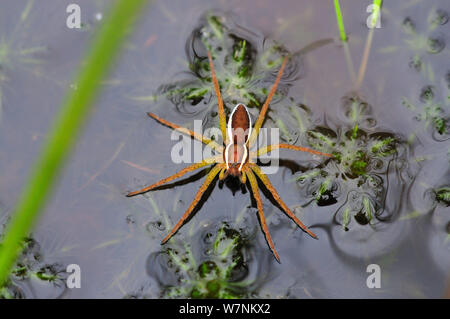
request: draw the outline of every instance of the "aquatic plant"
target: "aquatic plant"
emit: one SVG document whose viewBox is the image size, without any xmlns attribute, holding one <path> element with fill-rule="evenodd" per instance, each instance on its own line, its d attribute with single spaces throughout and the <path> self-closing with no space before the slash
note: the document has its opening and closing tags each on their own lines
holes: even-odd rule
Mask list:
<svg viewBox="0 0 450 319">
<path fill-rule="evenodd" d="M 443 205 L 450 206 L 450 187 L 448 186 L 444 186 L 434 189 L 434 192 L 436 200 Z"/>
<path fill-rule="evenodd" d="M 437 32 L 437 28 L 442 26 L 448 22 L 448 15 L 445 11 L 438 9 L 431 9 L 428 15 L 428 26 L 424 33 L 418 33 L 414 20 L 410 17 L 406 17 L 403 21 L 402 26 L 403 31 L 406 36 L 404 42 L 413 55 L 412 56 L 409 65 L 418 72 L 425 71 L 431 72 L 427 69 L 431 66 L 424 64 L 427 62 L 423 62 L 424 56 L 429 54 L 433 55 L 442 52 L 445 48 L 446 44 L 444 39 L 441 34 Z M 398 50 L 400 47 L 389 47 L 388 51 L 392 52 Z M 382 51 L 386 51 L 387 49 L 382 49 Z"/>
<path fill-rule="evenodd" d="M 207 50 L 210 51 L 215 64 L 217 78 L 219 83 L 226 113 L 239 102 L 250 108 L 261 108 L 282 62 L 288 51 L 281 45 L 269 39 L 265 39 L 262 35 L 252 33 L 246 29 L 239 26 L 230 15 L 208 12 L 201 19 L 199 25 L 192 33 L 186 44 L 186 50 L 190 77 L 186 79 L 163 85 L 158 90 L 155 99 L 164 96 L 174 104 L 181 113 L 197 113 L 205 109 L 212 110 L 216 103 L 213 94 L 213 87 L 207 55 Z M 274 103 L 278 102 L 286 96 L 288 89 L 288 82 L 295 74 L 298 67 L 295 57 L 287 64 L 285 73 L 274 98 Z M 213 111 L 213 117 L 217 117 L 217 112 Z"/>
<path fill-rule="evenodd" d="M 404 96 L 402 100 L 402 104 L 412 111 L 416 113 L 415 119 L 425 123 L 425 128 L 431 127 L 441 136 L 445 136 L 449 131 L 449 122 L 445 106 L 449 107 L 450 103 L 446 105 L 442 102 L 436 100 L 435 96 L 435 92 L 436 88 L 429 85 L 422 88 L 419 99 L 421 103 L 421 107 L 416 106 L 405 97 Z"/>
<path fill-rule="evenodd" d="M 448 56 L 450 52 L 446 47 L 445 36 L 440 32 L 448 21 L 448 13 L 441 9 L 432 8 L 429 12 L 426 21 L 426 27 L 423 31 L 419 31 L 418 24 L 424 21 L 417 21 L 410 17 L 404 18 L 401 27 L 404 37 L 403 41 L 404 45 L 393 45 L 379 49 L 379 52 L 387 54 L 394 53 L 405 49 L 410 57 L 408 64 L 411 69 L 421 74 L 428 85 L 423 86 L 420 93 L 413 99 L 402 96 L 401 103 L 410 110 L 415 113 L 415 119 L 424 123 L 426 128 L 431 127 L 437 134 L 437 139 L 442 140 L 449 133 L 449 118 L 448 109 L 450 105 L 450 71 L 443 75 L 444 79 L 437 77 L 436 73 L 440 71 L 434 64 L 437 56 L 446 55 Z M 419 100 L 420 104 L 414 100 Z"/>
<path fill-rule="evenodd" d="M 372 26 L 369 31 L 366 41 L 362 58 L 358 74 L 357 77 L 354 70 L 353 62 L 350 53 L 348 41 L 349 39 L 347 34 L 345 30 L 342 13 L 340 5 L 339 0 L 334 0 L 334 4 L 337 23 L 339 31 L 340 39 L 343 45 L 344 52 L 348 70 L 355 91 L 359 90 L 362 83 L 365 75 L 372 43 L 374 30 L 380 18 L 380 14 L 383 1 L 381 0 L 374 0 L 370 7 L 372 8 L 371 21 L 370 22 Z"/>
<path fill-rule="evenodd" d="M 23 29 L 27 29 L 27 21 L 29 18 L 30 12 L 33 10 L 34 0 L 29 0 L 26 5 L 17 21 L 17 24 L 9 35 L 2 35 L 0 42 L 0 66 L 2 67 L 2 71 L 7 70 L 13 70 L 14 68 L 28 64 L 39 64 L 43 62 L 42 60 L 34 57 L 35 54 L 46 52 L 46 47 L 42 45 L 38 46 L 30 47 L 25 44 L 17 40 Z"/>
<path fill-rule="evenodd" d="M 161 246 L 158 239 L 173 227 L 172 217 L 179 209 L 181 191 L 174 196 L 173 207 L 166 211 L 167 205 L 154 198 L 154 194 L 143 194 L 145 200 L 140 209 L 133 204 L 133 212 L 126 217 L 129 224 L 134 233 L 143 241 L 140 247 L 145 247 L 141 252 L 147 256 L 146 269 L 152 280 L 142 283 L 142 279 L 124 296 L 126 298 L 249 298 L 256 295 L 264 281 L 272 257 L 269 250 L 257 251 L 257 244 L 253 241 L 255 234 L 259 232 L 259 226 L 247 217 L 255 212 L 249 202 L 242 207 L 232 221 L 220 218 L 216 221 L 209 218 L 202 220 L 197 220 L 186 225 L 186 231 L 171 239 L 165 246 Z M 129 287 L 130 276 L 128 275 L 124 284 Z M 159 289 L 150 288 L 155 281 Z M 149 249 L 153 252 L 148 256 Z M 136 252 L 133 257 L 136 261 Z"/>
<path fill-rule="evenodd" d="M 34 0 L 29 0 L 26 4 L 18 19 L 13 31 L 7 34 L 0 34 L 0 119 L 1 121 L 2 113 L 3 89 L 8 80 L 10 73 L 11 72 L 18 68 L 27 68 L 31 66 L 36 66 L 42 64 L 43 60 L 38 57 L 41 54 L 47 52 L 47 48 L 42 45 L 30 46 L 30 41 L 20 41 L 21 36 L 24 31 L 28 29 L 27 21 L 33 8 Z"/>
<path fill-rule="evenodd" d="M 445 11 L 438 9 L 432 9 L 428 16 L 428 29 L 422 34 L 417 32 L 414 21 L 409 17 L 405 18 L 403 22 L 403 30 L 410 37 L 404 40 L 408 48 L 412 51 L 413 55 L 409 64 L 413 69 L 423 74 L 427 81 L 432 84 L 423 87 L 419 97 L 422 107 L 418 107 L 409 101 L 404 96 L 401 103 L 416 113 L 416 119 L 425 123 L 425 127 L 432 126 L 439 135 L 446 135 L 448 132 L 448 113 L 446 110 L 450 105 L 450 81 L 447 74 L 446 77 L 447 86 L 442 92 L 436 92 L 438 84 L 436 82 L 434 69 L 431 62 L 424 61 L 423 56 L 427 54 L 430 60 L 435 55 L 444 51 L 445 47 L 445 41 L 441 34 L 434 31 L 448 22 L 448 15 Z M 442 95 L 443 99 L 439 99 Z"/>
<path fill-rule="evenodd" d="M 39 244 L 31 237 L 28 237 L 21 241 L 21 253 L 11 271 L 11 274 L 8 279 L 2 287 L 0 287 L 0 298 L 10 299 L 25 298 L 26 296 L 22 286 L 28 282 L 36 280 L 45 285 L 51 285 L 53 291 L 59 296 L 65 289 L 67 273 L 65 267 L 59 263 L 47 263 L 45 257 L 41 252 Z"/>
<path fill-rule="evenodd" d="M 217 232 L 208 232 L 203 237 L 203 241 L 207 243 L 204 254 L 207 256 L 199 262 L 194 257 L 189 243 L 179 244 L 173 243 L 162 252 L 166 257 L 169 271 L 175 274 L 177 281 L 176 285 L 164 287 L 162 291 L 162 297 L 173 298 L 219 298 L 223 299 L 240 298 L 248 298 L 252 294 L 251 287 L 253 283 L 242 279 L 248 271 L 243 251 L 245 244 L 245 239 L 240 232 L 230 228 L 228 224 L 224 223 L 220 227 Z"/>
<path fill-rule="evenodd" d="M 334 130 L 325 126 L 317 126 L 305 131 L 302 138 L 310 146 L 316 149 L 333 154 L 333 158 L 309 170 L 298 173 L 296 177 L 297 183 L 303 194 L 309 200 L 313 200 L 320 206 L 328 206 L 344 201 L 336 212 L 336 220 L 347 230 L 352 218 L 361 225 L 373 224 L 378 220 L 383 219 L 384 205 L 387 190 L 389 167 L 401 154 L 401 139 L 393 133 L 374 130 L 375 121 L 371 116 L 371 107 L 356 95 L 349 95 L 343 99 L 344 112 L 349 124 Z"/>
</svg>

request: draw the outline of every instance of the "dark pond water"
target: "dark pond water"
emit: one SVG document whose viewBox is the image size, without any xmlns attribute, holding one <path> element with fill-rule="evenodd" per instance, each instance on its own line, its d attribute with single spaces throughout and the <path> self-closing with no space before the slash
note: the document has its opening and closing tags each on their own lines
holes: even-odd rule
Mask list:
<svg viewBox="0 0 450 319">
<path fill-rule="evenodd" d="M 450 126 L 450 3 L 446 0 L 384 1 L 380 27 L 372 31 L 366 26 L 368 1 L 341 1 L 349 41 L 347 47 L 340 42 L 332 1 L 173 1 L 155 1 L 147 10 L 108 80 L 92 115 L 37 227 L 24 243 L 25 250 L 18 261 L 8 287 L 0 291 L 3 297 L 47 298 L 159 297 L 382 298 L 439 298 L 445 294 L 450 266 L 450 145 L 449 140 Z M 81 7 L 82 28 L 77 30 L 66 28 L 66 6 L 73 1 L 7 1 L 0 3 L 0 226 L 1 234 L 62 99 L 67 89 L 76 89 L 71 79 L 108 6 L 108 1 L 76 1 Z M 264 126 L 280 128 L 282 142 L 311 147 L 335 155 L 331 160 L 283 149 L 278 173 L 268 176 L 287 205 L 320 239 L 312 239 L 295 226 L 269 198 L 263 195 L 264 211 L 281 263 L 277 263 L 268 247 L 258 222 L 256 205 L 247 189 L 216 182 L 196 213 L 164 247 L 159 244 L 193 200 L 206 172 L 201 171 L 170 187 L 128 199 L 125 194 L 179 171 L 185 165 L 172 162 L 171 149 L 178 141 L 169 139 L 172 131 L 146 116 L 148 111 L 178 124 L 192 127 L 195 120 L 201 120 L 205 129 L 217 125 L 217 104 L 207 70 L 205 44 L 212 49 L 228 114 L 238 101 L 247 104 L 254 120 L 277 73 L 282 56 L 292 54 Z M 66 268 L 71 263 L 81 267 L 81 289 L 66 289 Z M 381 272 L 380 288 L 367 288 L 370 264 L 377 264 Z M 368 37 L 372 37 L 367 63 L 363 57 Z M 367 65 L 360 84 L 356 84 L 361 64 Z"/>
</svg>

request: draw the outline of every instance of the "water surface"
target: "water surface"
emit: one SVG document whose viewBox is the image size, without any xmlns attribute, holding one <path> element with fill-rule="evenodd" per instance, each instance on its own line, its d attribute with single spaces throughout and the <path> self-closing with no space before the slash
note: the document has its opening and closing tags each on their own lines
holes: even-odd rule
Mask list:
<svg viewBox="0 0 450 319">
<path fill-rule="evenodd" d="M 386 2 L 383 8 L 380 29 L 375 29 L 366 71 L 361 87 L 355 91 L 344 46 L 340 43 L 332 4 L 324 1 L 175 1 L 156 1 L 145 12 L 109 79 L 104 84 L 103 92 L 45 212 L 26 245 L 8 289 L 9 296 L 30 298 L 175 297 L 367 298 L 420 297 L 437 298 L 443 296 L 450 267 L 449 158 L 450 35 L 449 28 L 450 4 L 445 0 Z M 236 46 L 244 40 L 252 47 L 244 63 L 253 67 L 244 77 L 244 91 L 231 88 L 223 93 L 228 111 L 243 98 L 256 119 L 265 88 L 269 88 L 278 69 L 269 67 L 281 54 L 294 53 L 264 125 L 280 128 L 284 142 L 313 147 L 339 155 L 339 161 L 282 151 L 279 173 L 268 176 L 285 202 L 321 239 L 315 241 L 300 230 L 266 197 L 263 202 L 269 229 L 281 259 L 281 265 L 271 255 L 258 222 L 256 206 L 247 190 L 217 183 L 199 210 L 165 247 L 160 242 L 190 204 L 204 177 L 203 171 L 179 185 L 128 199 L 125 194 L 176 172 L 184 165 L 171 162 L 171 131 L 145 115 L 150 111 L 168 120 L 192 127 L 194 119 L 202 120 L 205 128 L 217 125 L 216 98 L 208 91 L 189 98 L 184 91 L 206 86 L 207 69 L 190 72 L 189 66 L 200 67 L 205 55 L 201 30 L 211 30 L 210 17 L 217 18 L 226 37 L 233 32 Z M 67 1 L 10 1 L 0 4 L 0 177 L 0 224 L 6 223 L 66 90 L 75 88 L 71 79 L 107 7 L 107 1 L 81 1 L 83 29 L 70 31 L 65 25 Z M 368 1 L 341 1 L 353 69 L 358 72 L 369 30 L 366 25 Z M 81 289 L 65 289 L 66 265 L 74 263 L 82 267 Z M 369 289 L 366 284 L 368 264 L 379 264 L 382 272 L 381 289 Z M 237 80 L 234 64 L 217 65 L 219 77 Z M 231 45 L 216 54 L 222 59 L 233 49 Z M 23 22 L 20 18 L 29 3 L 33 4 Z"/>
</svg>

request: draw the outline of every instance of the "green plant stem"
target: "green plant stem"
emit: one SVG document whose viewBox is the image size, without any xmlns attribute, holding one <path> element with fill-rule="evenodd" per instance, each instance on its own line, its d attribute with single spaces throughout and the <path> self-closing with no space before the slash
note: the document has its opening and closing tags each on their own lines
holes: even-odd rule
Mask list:
<svg viewBox="0 0 450 319">
<path fill-rule="evenodd" d="M 368 62 L 369 55 L 370 53 L 371 45 L 373 38 L 373 33 L 375 28 L 376 22 L 381 11 L 382 0 L 374 0 L 373 4 L 379 8 L 379 9 L 372 17 L 372 24 L 374 27 L 370 29 L 366 42 L 362 59 L 358 75 L 358 77 L 354 85 L 354 90 L 358 90 L 360 87 L 363 81 L 365 74 Z"/>
<path fill-rule="evenodd" d="M 143 9 L 146 0 L 118 0 L 113 5 L 109 14 L 100 28 L 97 35 L 77 77 L 76 85 L 77 89 L 69 91 L 51 130 L 47 142 L 34 166 L 29 180 L 20 197 L 0 249 L 0 285 L 4 284 L 8 277 L 11 269 L 20 251 L 20 244 L 23 238 L 29 234 L 48 198 L 51 190 L 59 175 L 79 132 L 88 115 L 95 98 L 99 92 L 101 81 L 106 75 L 116 56 L 127 33 L 131 30 L 138 15 Z"/>
<path fill-rule="evenodd" d="M 350 74 L 351 79 L 352 83 L 354 83 L 356 78 L 356 75 L 354 69 L 353 64 L 350 53 L 348 42 L 348 37 L 345 31 L 345 30 L 342 13 L 339 2 L 339 0 L 334 0 L 334 4 L 335 8 L 337 22 L 340 35 L 340 38 L 343 44 L 346 62 L 349 74 Z"/>
<path fill-rule="evenodd" d="M 356 76 L 352 60 L 350 53 L 348 42 L 343 42 L 344 52 L 347 66 L 349 74 L 350 74 L 351 82 L 354 83 L 356 78 Z"/>
</svg>

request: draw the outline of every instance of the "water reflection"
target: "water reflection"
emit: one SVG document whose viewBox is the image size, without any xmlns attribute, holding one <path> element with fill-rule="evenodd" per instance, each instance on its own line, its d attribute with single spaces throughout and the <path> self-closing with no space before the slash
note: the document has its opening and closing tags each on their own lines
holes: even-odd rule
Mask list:
<svg viewBox="0 0 450 319">
<path fill-rule="evenodd" d="M 195 1 L 156 2 L 127 46 L 116 72 L 105 83 L 105 91 L 41 223 L 32 235 L 22 263 L 28 277 L 18 270 L 6 292 L 12 297 L 133 297 L 148 298 L 192 296 L 215 296 L 221 292 L 229 296 L 301 298 L 322 297 L 442 297 L 449 267 L 448 164 L 448 94 L 450 90 L 448 20 L 450 8 L 447 0 L 384 3 L 381 29 L 374 32 L 374 41 L 362 90 L 351 93 L 342 45 L 322 39 L 338 38 L 333 8 L 327 3 L 306 1 L 258 1 Z M 269 229 L 283 259 L 282 264 L 274 264 L 248 196 L 225 185 L 216 188 L 202 208 L 168 248 L 160 246 L 160 241 L 192 199 L 202 176 L 196 176 L 182 187 L 168 188 L 133 201 L 123 198 L 126 191 L 171 173 L 176 166 L 170 161 L 171 134 L 146 118 L 148 110 L 181 124 L 202 118 L 204 129 L 217 125 L 216 107 L 206 61 L 205 43 L 216 50 L 217 71 L 228 109 L 238 101 L 250 105 L 253 116 L 257 114 L 275 75 L 281 54 L 294 53 L 265 126 L 280 128 L 282 141 L 305 146 L 317 145 L 336 153 L 337 157 L 330 161 L 282 153 L 280 172 L 271 180 L 284 200 L 319 236 L 319 241 L 307 240 L 302 232 L 295 229 L 268 200 L 264 202 Z M 2 62 L 13 61 L 15 68 L 3 67 L 0 72 L 3 113 L 0 124 L 0 201 L 4 204 L 0 214 L 3 225 L 24 183 L 25 177 L 43 138 L 90 36 L 101 21 L 95 15 L 103 11 L 102 1 L 79 1 L 86 14 L 85 27 L 80 33 L 60 29 L 60 12 L 64 12 L 64 5 L 44 1 L 30 13 L 32 30 L 20 27 L 16 38 L 12 31 L 27 2 L 2 1 L 2 31 L 8 41 L 14 36 L 13 46 L 0 46 Z M 365 3 L 342 4 L 350 37 L 349 47 L 356 66 L 367 34 Z M 243 244 L 234 249 L 243 261 L 231 278 L 216 270 L 224 265 L 212 247 L 221 228 L 231 231 L 224 244 L 239 236 Z M 73 262 L 80 264 L 83 272 L 82 289 L 69 291 L 48 278 L 64 278 L 64 266 Z M 378 263 L 382 270 L 382 290 L 374 291 L 365 286 L 367 264 Z M 9 59 L 11 48 L 25 52 L 25 60 Z M 41 23 L 34 23 L 50 6 L 56 13 Z M 193 260 L 175 262 L 176 250 L 181 257 L 191 251 Z M 59 247 L 51 241 L 65 243 Z M 320 45 L 306 46 L 317 41 Z"/>
</svg>

